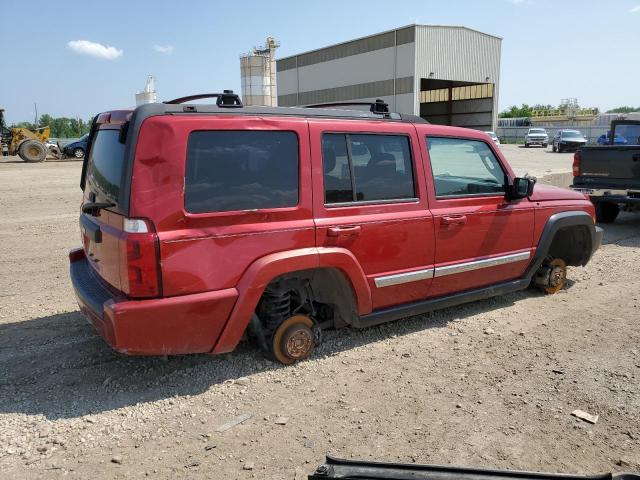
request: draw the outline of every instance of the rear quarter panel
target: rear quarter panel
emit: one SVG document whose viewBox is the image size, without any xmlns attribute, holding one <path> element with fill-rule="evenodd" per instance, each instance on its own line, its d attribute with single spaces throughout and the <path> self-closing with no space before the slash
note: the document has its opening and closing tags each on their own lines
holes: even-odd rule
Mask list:
<svg viewBox="0 0 640 480">
<path fill-rule="evenodd" d="M 258 258 L 275 252 L 315 246 L 315 236 L 312 209 L 308 127 L 305 118 L 263 118 L 243 116 L 220 115 L 216 116 L 158 116 L 147 119 L 142 127 L 137 148 L 132 185 L 130 216 L 149 218 L 153 221 L 159 237 L 164 296 L 180 295 L 234 287 L 250 264 Z M 220 212 L 192 214 L 186 211 L 184 200 L 185 174 L 188 137 L 191 132 L 203 130 L 285 130 L 297 133 L 299 148 L 299 201 L 296 207 L 252 211 Z"/>
</svg>

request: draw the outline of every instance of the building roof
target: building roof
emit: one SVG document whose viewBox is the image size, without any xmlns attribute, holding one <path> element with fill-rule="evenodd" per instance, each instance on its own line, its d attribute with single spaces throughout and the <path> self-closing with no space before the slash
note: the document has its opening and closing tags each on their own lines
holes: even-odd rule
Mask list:
<svg viewBox="0 0 640 480">
<path fill-rule="evenodd" d="M 443 28 L 446 29 L 461 29 L 470 31 L 474 33 L 491 37 L 500 40 L 504 39 L 498 36 L 479 31 L 465 26 L 449 25 L 438 25 L 416 24 L 411 24 L 400 27 L 352 39 L 324 46 L 323 47 L 306 51 L 284 57 L 278 58 L 277 61 L 288 59 L 338 46 L 365 39 L 388 33 L 413 27 Z"/>
</svg>

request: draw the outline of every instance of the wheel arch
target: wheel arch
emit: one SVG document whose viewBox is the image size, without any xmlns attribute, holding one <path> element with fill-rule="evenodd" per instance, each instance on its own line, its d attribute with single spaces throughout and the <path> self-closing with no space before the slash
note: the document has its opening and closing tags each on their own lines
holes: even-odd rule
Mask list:
<svg viewBox="0 0 640 480">
<path fill-rule="evenodd" d="M 593 219 L 589 213 L 580 210 L 560 212 L 550 216 L 546 223 L 539 240 L 533 260 L 525 272 L 525 276 L 531 278 L 542 264 L 546 257 L 550 254 L 564 259 L 568 265 L 577 266 L 583 266 L 589 261 L 594 251 L 599 246 Z M 576 243 L 571 243 L 576 241 L 580 248 L 575 248 Z"/>
<path fill-rule="evenodd" d="M 342 248 L 312 248 L 274 253 L 261 258 L 252 263 L 243 275 L 238 283 L 237 288 L 239 295 L 235 305 L 212 352 L 213 353 L 225 353 L 231 351 L 237 345 L 249 324 L 260 299 L 266 287 L 275 279 L 285 276 L 293 276 L 302 272 L 307 277 L 308 272 L 322 270 L 338 272 L 349 286 L 353 294 L 355 306 L 359 315 L 370 313 L 372 309 L 371 292 L 364 273 L 356 259 L 350 251 Z M 326 281 L 323 276 L 322 282 Z"/>
</svg>

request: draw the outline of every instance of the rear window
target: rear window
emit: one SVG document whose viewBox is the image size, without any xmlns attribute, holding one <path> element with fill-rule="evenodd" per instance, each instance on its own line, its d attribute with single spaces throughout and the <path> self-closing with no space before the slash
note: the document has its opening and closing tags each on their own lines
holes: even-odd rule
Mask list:
<svg viewBox="0 0 640 480">
<path fill-rule="evenodd" d="M 188 143 L 185 185 L 185 209 L 192 213 L 200 213 L 292 207 L 298 204 L 298 162 L 298 138 L 294 132 L 274 131 L 198 131 L 190 134 Z"/>
<path fill-rule="evenodd" d="M 615 127 L 615 135 L 626 139 L 627 144 L 634 145 L 640 145 L 640 124 L 620 124 Z"/>
<path fill-rule="evenodd" d="M 119 130 L 98 130 L 90 150 L 89 156 L 87 162 L 87 180 L 92 189 L 96 189 L 110 200 L 117 204 L 121 186 L 122 178 L 122 172 L 124 161 L 124 153 L 125 145 L 119 142 L 118 138 L 119 134 Z"/>
</svg>

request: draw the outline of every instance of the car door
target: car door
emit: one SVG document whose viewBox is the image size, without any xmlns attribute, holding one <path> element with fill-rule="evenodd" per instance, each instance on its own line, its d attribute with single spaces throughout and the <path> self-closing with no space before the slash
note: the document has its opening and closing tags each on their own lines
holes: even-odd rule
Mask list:
<svg viewBox="0 0 640 480">
<path fill-rule="evenodd" d="M 436 246 L 434 279 L 430 295 L 437 296 L 482 287 L 518 277 L 523 273 L 531 258 L 534 221 L 533 205 L 528 200 L 508 201 L 505 197 L 505 185 L 513 173 L 490 143 L 481 138 L 465 138 L 430 135 L 422 135 L 420 139 L 427 158 L 425 170 L 429 180 L 429 203 L 433 216 Z"/>
<path fill-rule="evenodd" d="M 317 119 L 309 121 L 311 135 L 314 215 L 316 224 L 316 243 L 319 248 L 339 248 L 348 250 L 357 260 L 365 274 L 372 293 L 373 310 L 428 297 L 433 273 L 434 249 L 433 221 L 425 193 L 425 180 L 419 144 L 413 124 L 383 121 L 342 121 Z"/>
</svg>

